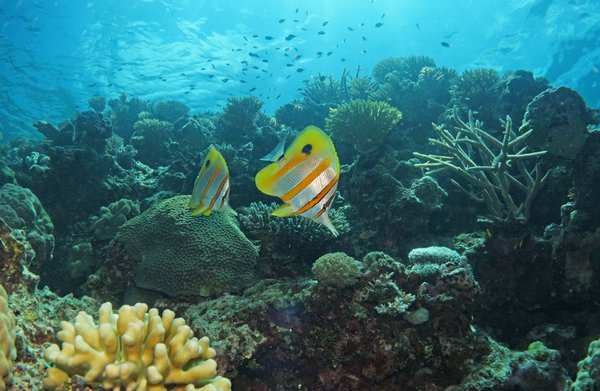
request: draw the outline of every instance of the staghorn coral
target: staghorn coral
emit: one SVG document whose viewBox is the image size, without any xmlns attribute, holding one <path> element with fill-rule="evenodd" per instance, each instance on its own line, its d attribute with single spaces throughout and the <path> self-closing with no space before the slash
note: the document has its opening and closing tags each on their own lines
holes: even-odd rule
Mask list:
<svg viewBox="0 0 600 391">
<path fill-rule="evenodd" d="M 15 340 L 16 336 L 15 322 L 12 314 L 8 306 L 8 296 L 3 286 L 0 283 L 0 391 L 4 391 L 11 375 L 12 366 L 13 362 L 16 358 Z"/>
<path fill-rule="evenodd" d="M 358 283 L 358 278 L 360 278 L 364 268 L 361 262 L 356 260 L 345 253 L 340 252 L 326 254 L 318 258 L 313 264 L 312 269 L 313 274 L 320 284 L 336 288 L 344 288 L 352 286 Z"/>
<path fill-rule="evenodd" d="M 360 100 L 353 100 L 331 109 L 329 115 L 326 120 L 327 129 L 335 137 L 354 145 L 362 152 L 370 152 L 374 150 L 382 144 L 385 138 L 402 118 L 402 113 L 385 102 L 375 102 Z"/>
<path fill-rule="evenodd" d="M 209 345 L 209 340 L 206 336 L 200 339 L 193 337 L 193 332 L 182 318 L 175 318 L 174 312 L 165 309 L 161 316 L 156 308 L 149 309 L 146 304 L 139 303 L 134 306 L 122 306 L 116 315 L 110 303 L 104 303 L 99 310 L 98 325 L 94 324 L 94 319 L 85 312 L 80 312 L 73 323 L 62 321 L 58 338 L 62 343 L 62 348 L 54 344 L 45 351 L 45 359 L 54 366 L 49 368 L 44 383 L 44 387 L 51 390 L 59 388 L 73 375 L 83 376 L 84 381 L 91 386 L 117 390 L 123 387 L 129 390 L 168 390 L 229 391 L 231 387 L 230 380 L 216 375 L 217 362 L 213 359 L 217 353 Z"/>
<path fill-rule="evenodd" d="M 186 295 L 195 295 L 208 296 L 242 289 L 256 282 L 258 278 L 257 273 L 258 252 L 256 247 L 248 240 L 239 228 L 234 213 L 230 211 L 223 211 L 207 216 L 193 216 L 188 208 L 189 196 L 177 196 L 158 203 L 140 215 L 130 220 L 119 229 L 116 239 L 133 259 L 141 261 L 135 273 L 135 284 L 139 288 L 160 292 L 169 296 Z"/>
<path fill-rule="evenodd" d="M 528 162 L 544 155 L 547 151 L 529 151 L 529 147 L 524 142 L 533 132 L 528 123 L 524 123 L 517 132 L 513 131 L 510 116 L 505 120 L 502 140 L 481 129 L 481 123 L 473 118 L 473 113 L 469 112 L 468 123 L 461 120 L 455 107 L 453 117 L 457 125 L 453 134 L 442 125 L 434 125 L 438 139 L 429 139 L 431 143 L 441 148 L 447 155 L 431 155 L 414 152 L 414 155 L 427 162 L 415 165 L 427 169 L 429 174 L 439 170 L 448 170 L 459 175 L 470 186 L 466 188 L 454 180 L 451 180 L 454 185 L 466 194 L 474 201 L 485 204 L 488 210 L 488 216 L 492 221 L 499 222 L 514 221 L 524 223 L 529 219 L 532 202 L 547 178 L 550 171 L 543 174 L 538 161 L 532 168 Z"/>
</svg>

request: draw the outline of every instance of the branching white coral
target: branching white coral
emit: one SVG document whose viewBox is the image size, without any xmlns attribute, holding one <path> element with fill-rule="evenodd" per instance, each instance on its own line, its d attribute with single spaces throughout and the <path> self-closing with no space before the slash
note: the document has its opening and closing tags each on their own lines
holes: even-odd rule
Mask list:
<svg viewBox="0 0 600 391">
<path fill-rule="evenodd" d="M 139 303 L 134 306 L 122 306 L 117 314 L 113 313 L 111 303 L 104 303 L 100 308 L 98 325 L 95 324 L 93 318 L 85 312 L 80 312 L 73 323 L 63 321 L 61 325 L 62 329 L 58 334 L 58 339 L 62 341 L 62 349 L 57 345 L 50 346 L 45 353 L 45 359 L 56 366 L 48 369 L 44 384 L 45 389 L 56 389 L 66 382 L 72 375 L 81 375 L 88 384 L 112 390 L 174 390 L 229 391 L 232 385 L 228 379 L 216 376 L 215 349 L 209 348 L 209 338 L 195 338 L 192 331 L 182 318 L 175 318 L 175 314 L 169 310 L 165 310 L 161 317 L 157 309 L 148 309 L 147 305 Z"/>
</svg>

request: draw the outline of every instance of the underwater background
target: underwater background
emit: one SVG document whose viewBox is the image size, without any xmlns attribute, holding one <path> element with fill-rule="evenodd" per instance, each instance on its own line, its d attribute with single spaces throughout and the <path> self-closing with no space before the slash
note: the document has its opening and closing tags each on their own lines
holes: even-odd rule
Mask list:
<svg viewBox="0 0 600 391">
<path fill-rule="evenodd" d="M 381 390 L 599 390 L 600 379 L 600 2 L 592 0 L 428 1 L 60 1 L 1 1 L 0 7 L 0 390 Z"/>
</svg>

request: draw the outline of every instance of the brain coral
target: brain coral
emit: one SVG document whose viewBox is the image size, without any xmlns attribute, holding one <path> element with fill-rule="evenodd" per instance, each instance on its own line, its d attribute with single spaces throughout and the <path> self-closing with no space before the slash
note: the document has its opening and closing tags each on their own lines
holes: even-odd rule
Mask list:
<svg viewBox="0 0 600 391">
<path fill-rule="evenodd" d="M 117 236 L 117 241 L 123 244 L 129 255 L 141 262 L 135 274 L 136 287 L 161 292 L 169 296 L 186 295 L 217 295 L 224 292 L 242 289 L 257 281 L 258 250 L 246 237 L 239 228 L 234 212 L 224 211 L 207 216 L 192 216 L 188 206 L 190 196 L 177 196 L 158 203 L 140 215 L 130 220 L 121 227 Z"/>
<path fill-rule="evenodd" d="M 14 320 L 8 308 L 8 296 L 2 285 L 0 285 L 0 391 L 4 391 L 7 387 L 5 382 L 10 374 L 12 365 L 12 361 L 16 358 L 16 352 L 14 344 L 16 333 Z"/>
<path fill-rule="evenodd" d="M 100 308 L 97 326 L 91 316 L 84 312 L 80 312 L 73 323 L 63 321 L 58 337 L 62 342 L 62 349 L 57 345 L 51 345 L 44 354 L 46 360 L 55 365 L 48 369 L 44 384 L 45 389 L 58 389 L 73 375 L 83 376 L 85 382 L 95 387 L 114 390 L 135 390 L 226 391 L 232 389 L 229 379 L 217 376 L 217 362 L 213 359 L 217 353 L 209 345 L 209 340 L 206 336 L 200 339 L 193 337 L 193 332 L 182 318 L 175 318 L 173 311 L 165 310 L 161 316 L 156 308 L 148 310 L 148 305 L 139 303 L 134 306 L 122 306 L 115 315 L 110 303 L 104 303 Z"/>
</svg>

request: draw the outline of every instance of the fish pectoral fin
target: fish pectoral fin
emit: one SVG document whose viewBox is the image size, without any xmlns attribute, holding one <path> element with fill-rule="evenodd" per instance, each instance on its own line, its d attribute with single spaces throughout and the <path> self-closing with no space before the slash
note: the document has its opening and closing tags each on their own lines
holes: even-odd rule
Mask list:
<svg viewBox="0 0 600 391">
<path fill-rule="evenodd" d="M 272 215 L 278 217 L 287 217 L 291 216 L 295 214 L 295 212 L 290 204 L 283 204 L 271 212 Z"/>
</svg>

